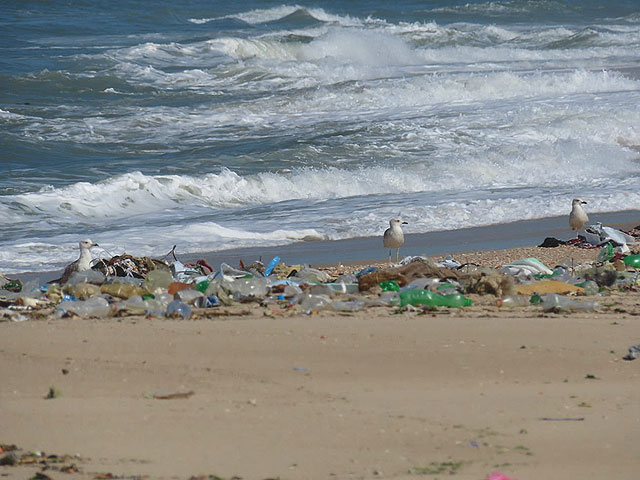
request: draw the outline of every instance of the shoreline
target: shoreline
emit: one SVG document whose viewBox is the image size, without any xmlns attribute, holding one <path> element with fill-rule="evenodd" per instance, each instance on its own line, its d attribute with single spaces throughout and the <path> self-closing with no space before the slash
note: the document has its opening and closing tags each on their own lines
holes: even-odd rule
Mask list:
<svg viewBox="0 0 640 480">
<path fill-rule="evenodd" d="M 567 215 L 500 224 L 424 233 L 405 233 L 405 244 L 400 250 L 400 257 L 423 255 L 435 257 L 448 255 L 463 254 L 528 247 L 534 247 L 542 243 L 546 237 L 555 237 L 565 241 L 575 236 L 568 226 Z M 286 245 L 238 248 L 211 252 L 189 253 L 180 253 L 178 244 L 177 258 L 184 263 L 194 262 L 199 259 L 204 259 L 216 269 L 223 262 L 235 267 L 240 260 L 248 264 L 260 259 L 265 264 L 278 255 L 285 264 L 307 264 L 314 267 L 345 265 L 363 265 L 387 263 L 388 253 L 382 246 L 382 231 L 378 237 L 360 237 L 347 239 L 298 242 Z M 624 210 L 616 212 L 590 213 L 590 223 L 600 222 L 618 229 L 630 229 L 640 224 L 640 210 Z M 38 278 L 44 282 L 56 278 L 62 270 L 25 272 L 9 275 L 9 277 L 29 280 Z M 137 252 L 126 252 L 135 256 Z"/>
</svg>

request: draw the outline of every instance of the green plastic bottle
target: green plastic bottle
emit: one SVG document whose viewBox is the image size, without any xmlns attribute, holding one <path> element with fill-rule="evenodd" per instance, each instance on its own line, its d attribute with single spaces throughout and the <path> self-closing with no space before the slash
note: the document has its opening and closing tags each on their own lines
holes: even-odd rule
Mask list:
<svg viewBox="0 0 640 480">
<path fill-rule="evenodd" d="M 401 290 L 398 284 L 395 280 L 391 280 L 387 281 L 384 281 L 379 283 L 379 285 L 383 291 L 397 291 Z"/>
<path fill-rule="evenodd" d="M 627 256 L 623 259 L 624 265 L 636 268 L 640 268 L 640 254 L 633 254 Z"/>
<path fill-rule="evenodd" d="M 442 306 L 457 308 L 472 305 L 472 301 L 468 299 L 459 293 L 455 293 L 447 295 L 442 295 L 429 290 L 419 289 L 412 289 L 399 292 L 401 306 L 411 305 L 415 306 L 419 305 Z"/>
</svg>

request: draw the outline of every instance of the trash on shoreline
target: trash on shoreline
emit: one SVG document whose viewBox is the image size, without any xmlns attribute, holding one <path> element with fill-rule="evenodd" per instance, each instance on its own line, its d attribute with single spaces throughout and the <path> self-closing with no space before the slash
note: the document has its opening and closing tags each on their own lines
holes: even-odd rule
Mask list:
<svg viewBox="0 0 640 480">
<path fill-rule="evenodd" d="M 636 345 L 632 345 L 628 350 L 628 354 L 622 359 L 629 361 L 635 360 L 635 359 L 640 357 L 640 344 Z"/>
<path fill-rule="evenodd" d="M 29 312 L 52 308 L 59 318 L 76 317 L 84 318 L 135 315 L 191 320 L 219 307 L 258 302 L 274 314 L 293 313 L 309 314 L 324 310 L 349 315 L 371 308 L 382 307 L 406 310 L 464 308 L 476 304 L 475 296 L 494 296 L 497 300 L 481 301 L 480 305 L 507 308 L 530 308 L 550 312 L 592 312 L 599 308 L 599 303 L 571 298 L 578 296 L 603 296 L 614 290 L 640 290 L 640 253 L 616 253 L 608 261 L 577 265 L 566 260 L 551 268 L 536 258 L 528 257 L 508 262 L 496 268 L 460 263 L 450 256 L 437 263 L 425 256 L 406 257 L 397 266 L 373 265 L 358 270 L 334 272 L 303 265 L 288 265 L 279 257 L 275 257 L 265 266 L 259 259 L 248 265 L 240 261 L 237 268 L 222 262 L 216 271 L 205 259 L 185 265 L 175 257 L 175 247 L 166 257 L 173 255 L 173 262 L 123 254 L 107 260 L 103 259 L 91 270 L 74 273 L 65 285 L 52 284 L 42 285 L 35 279 L 26 283 L 0 275 L 0 307 L 6 307 L 6 313 L 0 317 L 15 321 L 26 320 Z"/>
<path fill-rule="evenodd" d="M 187 399 L 196 393 L 193 391 L 186 392 L 178 392 L 170 393 L 160 392 L 144 395 L 150 398 L 162 400 Z"/>
</svg>

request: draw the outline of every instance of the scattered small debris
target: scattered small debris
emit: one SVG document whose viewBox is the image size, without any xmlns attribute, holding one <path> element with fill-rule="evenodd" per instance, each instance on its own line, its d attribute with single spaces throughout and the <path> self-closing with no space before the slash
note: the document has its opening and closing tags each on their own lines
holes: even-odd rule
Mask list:
<svg viewBox="0 0 640 480">
<path fill-rule="evenodd" d="M 164 400 L 183 399 L 187 399 L 196 393 L 193 391 L 189 391 L 187 392 L 165 393 L 159 393 L 151 394 L 151 398 Z"/>
<path fill-rule="evenodd" d="M 622 360 L 630 361 L 634 360 L 639 357 L 640 357 L 640 344 L 636 344 L 638 345 L 632 345 L 628 350 L 628 354 L 622 358 L 624 359 Z"/>
<path fill-rule="evenodd" d="M 43 398 L 48 399 L 53 399 L 58 398 L 62 396 L 62 392 L 57 388 L 53 386 L 51 386 L 48 391 L 47 395 Z"/>
<path fill-rule="evenodd" d="M 583 421 L 586 419 L 583 417 L 542 417 L 538 420 L 545 421 Z"/>
</svg>

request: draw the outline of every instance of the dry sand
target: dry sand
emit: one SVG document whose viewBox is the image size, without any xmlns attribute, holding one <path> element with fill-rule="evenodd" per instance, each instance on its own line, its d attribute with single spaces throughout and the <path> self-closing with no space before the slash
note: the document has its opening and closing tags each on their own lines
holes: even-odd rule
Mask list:
<svg viewBox="0 0 640 480">
<path fill-rule="evenodd" d="M 443 478 L 482 479 L 494 471 L 520 479 L 636 478 L 640 463 L 640 361 L 621 360 L 630 345 L 640 343 L 640 295 L 636 292 L 598 298 L 603 307 L 596 313 L 566 314 L 543 313 L 535 306 L 511 310 L 496 307 L 494 297 L 473 297 L 475 305 L 469 309 L 395 312 L 392 308 L 379 307 L 352 314 L 325 313 L 306 315 L 252 305 L 202 311 L 190 321 L 139 317 L 80 320 L 51 318 L 0 323 L 0 444 L 15 444 L 24 450 L 74 456 L 42 473 L 54 479 L 115 478 L 188 479 L 194 476 L 254 479 Z M 457 255 L 458 260 L 489 264 L 533 254 L 550 265 L 570 257 L 582 261 L 595 258 L 597 251 L 567 248 L 520 250 Z M 0 466 L 2 478 L 30 479 L 43 465 Z M 80 472 L 63 473 L 55 469 L 74 464 Z M 190 392 L 182 398 L 161 399 L 168 394 Z M 51 386 L 60 396 L 45 400 Z"/>
</svg>

